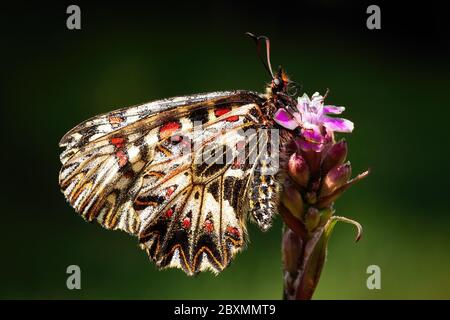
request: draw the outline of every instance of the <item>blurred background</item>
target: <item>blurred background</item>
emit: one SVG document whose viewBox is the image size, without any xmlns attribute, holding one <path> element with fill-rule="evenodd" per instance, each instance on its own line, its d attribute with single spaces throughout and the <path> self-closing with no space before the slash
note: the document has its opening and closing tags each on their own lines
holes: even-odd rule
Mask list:
<svg viewBox="0 0 450 320">
<path fill-rule="evenodd" d="M 362 240 L 355 245 L 353 227 L 343 224 L 337 226 L 331 240 L 327 262 L 314 299 L 450 299 L 449 166 L 450 69 L 448 43 L 450 34 L 445 11 L 431 1 L 421 5 L 376 3 L 381 7 L 381 30 L 368 30 L 366 25 L 368 1 L 353 4 L 329 0 L 242 4 L 238 1 L 181 3 L 169 1 L 156 5 L 150 2 L 74 2 L 81 7 L 81 30 L 67 30 L 66 25 L 68 2 L 2 5 L 1 30 L 1 155 L 2 169 L 1 213 L 0 298 L 19 299 L 107 299 L 280 299 L 282 290 L 280 241 L 281 223 L 279 217 L 270 232 L 262 233 L 252 224 L 249 229 L 250 241 L 247 250 L 237 256 L 233 264 L 220 275 L 204 274 L 190 278 L 178 270 L 158 271 L 137 245 L 137 240 L 122 232 L 105 231 L 99 225 L 85 223 L 66 202 L 58 187 L 59 153 L 58 142 L 65 132 L 89 117 L 118 108 L 165 97 L 220 90 L 243 89 L 262 91 L 268 76 L 257 58 L 253 42 L 242 34 L 247 31 L 268 36 L 272 39 L 272 65 L 285 67 L 291 78 L 303 85 L 303 91 L 310 94 L 330 88 L 328 103 L 347 106 L 345 117 L 355 122 L 355 133 L 346 136 L 350 149 L 349 155 L 355 174 L 371 167 L 370 177 L 348 191 L 337 204 L 337 213 L 357 220 L 365 226 Z M 66 289 L 66 267 L 73 264 L 81 266 L 82 290 Z M 378 265 L 381 269 L 381 290 L 367 290 L 368 265 Z"/>
</svg>

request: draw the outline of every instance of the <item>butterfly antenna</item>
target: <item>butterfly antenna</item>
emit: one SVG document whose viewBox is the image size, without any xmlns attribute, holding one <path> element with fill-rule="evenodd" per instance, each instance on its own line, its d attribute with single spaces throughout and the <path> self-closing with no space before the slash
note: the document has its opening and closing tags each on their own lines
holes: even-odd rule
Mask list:
<svg viewBox="0 0 450 320">
<path fill-rule="evenodd" d="M 244 33 L 251 37 L 255 42 L 257 50 L 257 53 L 259 58 L 263 64 L 265 68 L 269 73 L 273 79 L 274 77 L 271 65 L 270 58 L 270 41 L 268 37 L 264 36 L 257 36 L 249 32 Z M 260 40 L 262 40 L 265 42 L 266 50 L 266 62 L 264 59 L 261 54 L 260 47 Z"/>
</svg>

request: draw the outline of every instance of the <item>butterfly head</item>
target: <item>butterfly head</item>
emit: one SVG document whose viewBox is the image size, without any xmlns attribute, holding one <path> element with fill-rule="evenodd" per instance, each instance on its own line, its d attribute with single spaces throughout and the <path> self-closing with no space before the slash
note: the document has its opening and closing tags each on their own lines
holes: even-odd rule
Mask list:
<svg viewBox="0 0 450 320">
<path fill-rule="evenodd" d="M 274 74 L 271 82 L 269 86 L 270 92 L 272 95 L 280 93 L 284 93 L 286 94 L 288 93 L 288 89 L 291 83 L 292 83 L 283 69 L 280 67 L 278 70 L 278 72 Z"/>
<path fill-rule="evenodd" d="M 267 85 L 266 90 L 266 97 L 272 102 L 272 106 L 270 115 L 272 116 L 281 108 L 285 108 L 289 112 L 296 109 L 297 100 L 296 97 L 298 93 L 298 84 L 290 80 L 285 71 L 280 67 L 277 72 L 273 74 L 271 82 Z"/>
<path fill-rule="evenodd" d="M 270 58 L 270 41 L 268 37 L 264 36 L 257 36 L 247 31 L 246 35 L 250 36 L 254 41 L 256 45 L 257 51 L 258 56 L 263 64 L 263 65 L 270 75 L 272 80 L 266 88 L 266 92 L 269 97 L 276 98 L 278 94 L 282 99 L 292 100 L 293 97 L 297 95 L 297 89 L 298 85 L 294 82 L 290 80 L 285 71 L 280 67 L 275 74 L 272 70 Z M 265 42 L 266 54 L 265 60 L 261 53 L 261 42 Z M 279 100 L 278 98 L 273 100 Z"/>
</svg>

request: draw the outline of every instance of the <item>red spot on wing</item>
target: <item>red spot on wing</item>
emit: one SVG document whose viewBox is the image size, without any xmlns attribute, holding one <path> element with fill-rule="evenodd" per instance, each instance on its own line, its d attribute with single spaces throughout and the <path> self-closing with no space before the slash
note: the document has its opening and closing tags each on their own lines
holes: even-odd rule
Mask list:
<svg viewBox="0 0 450 320">
<path fill-rule="evenodd" d="M 166 216 L 167 218 L 171 218 L 173 214 L 173 212 L 174 212 L 172 208 L 168 209 L 166 212 Z"/>
<path fill-rule="evenodd" d="M 216 117 L 219 117 L 231 111 L 231 109 L 229 108 L 219 108 L 214 111 Z"/>
<path fill-rule="evenodd" d="M 189 217 L 185 217 L 182 221 L 182 224 L 183 228 L 187 229 L 190 228 L 191 224 L 191 219 Z"/>
<path fill-rule="evenodd" d="M 216 117 L 219 117 L 231 111 L 231 109 L 229 108 L 219 108 L 215 110 L 214 113 Z M 239 116 L 230 116 L 225 119 L 225 121 L 230 122 L 235 122 L 239 120 Z"/>
<path fill-rule="evenodd" d="M 110 140 L 111 142 L 115 147 L 119 149 L 123 147 L 125 142 L 125 139 L 120 137 L 114 137 Z"/>
<path fill-rule="evenodd" d="M 207 219 L 204 223 L 204 227 L 205 231 L 209 232 L 209 233 L 213 232 L 214 228 L 213 222 L 211 220 Z"/>
<path fill-rule="evenodd" d="M 225 119 L 225 121 L 230 122 L 235 122 L 239 120 L 239 116 L 235 115 L 237 116 L 231 116 Z"/>
<path fill-rule="evenodd" d="M 122 150 L 120 150 L 115 153 L 116 157 L 117 157 L 119 166 L 121 167 L 125 166 L 128 162 L 128 157 L 126 153 Z"/>
<path fill-rule="evenodd" d="M 176 189 L 176 186 L 170 186 L 170 187 L 166 189 L 166 198 L 169 198 L 173 193 Z"/>
<path fill-rule="evenodd" d="M 227 226 L 226 230 L 227 232 L 228 233 L 233 236 L 233 237 L 238 238 L 240 237 L 240 233 L 238 229 L 235 227 Z"/>
<path fill-rule="evenodd" d="M 179 122 L 175 121 L 172 121 L 165 124 L 160 128 L 159 133 L 161 139 L 165 139 L 171 137 L 175 132 L 181 128 L 181 124 Z"/>
</svg>

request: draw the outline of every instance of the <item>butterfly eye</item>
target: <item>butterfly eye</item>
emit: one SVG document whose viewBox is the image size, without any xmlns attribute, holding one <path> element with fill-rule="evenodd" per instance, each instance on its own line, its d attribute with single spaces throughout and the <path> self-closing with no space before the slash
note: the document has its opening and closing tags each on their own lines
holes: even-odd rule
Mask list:
<svg viewBox="0 0 450 320">
<path fill-rule="evenodd" d="M 274 84 L 277 86 L 281 85 L 280 84 L 280 80 L 277 78 L 274 79 Z"/>
</svg>

